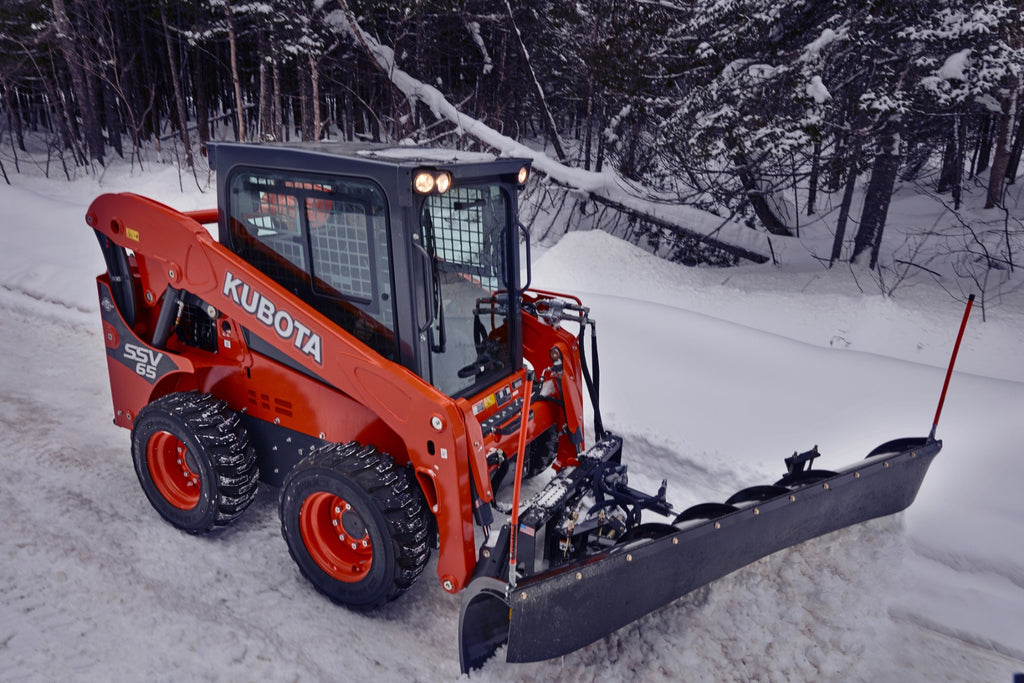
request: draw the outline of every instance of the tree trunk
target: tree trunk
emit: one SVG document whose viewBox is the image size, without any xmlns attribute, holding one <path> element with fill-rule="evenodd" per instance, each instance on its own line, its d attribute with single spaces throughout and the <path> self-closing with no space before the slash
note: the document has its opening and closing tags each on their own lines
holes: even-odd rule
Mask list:
<svg viewBox="0 0 1024 683">
<path fill-rule="evenodd" d="M 854 263 L 862 263 L 865 252 L 870 252 L 869 268 L 876 269 L 881 240 L 886 222 L 888 211 L 898 174 L 901 157 L 899 151 L 899 137 L 892 123 L 887 123 L 883 129 L 879 139 L 879 149 L 875 156 L 862 211 L 860 224 L 854 239 L 854 248 L 850 261 Z"/>
<path fill-rule="evenodd" d="M 232 9 L 230 1 L 224 1 L 224 13 L 226 21 L 230 55 L 230 66 L 235 100 L 237 132 L 235 137 L 239 141 L 245 141 L 246 137 L 243 100 L 239 74 L 237 44 L 233 19 Z"/>
<path fill-rule="evenodd" d="M 820 172 L 821 144 L 820 140 L 816 140 L 813 147 L 810 174 L 808 184 L 807 211 L 807 215 L 812 217 L 816 212 L 816 203 Z"/>
<path fill-rule="evenodd" d="M 1024 116 L 1017 115 L 1017 127 L 1011 151 L 1006 174 L 1007 180 L 1007 184 L 1014 184 L 1018 174 L 1021 157 L 1024 150 L 1024 126 L 1022 123 Z"/>
<path fill-rule="evenodd" d="M 23 108 L 21 102 L 21 95 L 17 88 L 5 88 L 8 104 L 8 112 L 9 122 L 12 124 L 18 149 L 26 152 L 23 126 Z"/>
<path fill-rule="evenodd" d="M 312 124 L 313 140 L 318 141 L 322 138 L 323 126 L 320 104 L 319 71 L 319 67 L 317 61 L 313 55 L 308 55 L 310 89 L 312 108 Z"/>
<path fill-rule="evenodd" d="M 862 139 L 858 136 L 854 136 L 848 167 L 848 171 L 836 226 L 836 232 L 830 258 L 830 267 L 841 258 L 842 247 L 845 239 L 846 229 L 853 197 L 859 172 L 859 168 L 862 145 Z"/>
<path fill-rule="evenodd" d="M 86 57 L 77 47 L 77 35 L 70 20 L 64 0 L 52 0 L 55 20 L 60 38 L 58 41 L 64 56 L 71 78 L 76 107 L 82 119 L 83 135 L 90 157 L 103 164 L 103 143 L 98 114 L 94 106 L 94 100 L 91 96 L 84 66 Z"/>
<path fill-rule="evenodd" d="M 1019 76 L 1010 76 L 1006 94 L 1003 98 L 1003 113 L 1000 120 L 995 142 L 995 147 L 987 192 L 985 208 L 992 208 L 996 206 L 1001 206 L 1004 185 L 1006 178 L 1011 152 L 1011 137 L 1016 127 L 1018 112 L 1018 100 L 1020 89 Z"/>
<path fill-rule="evenodd" d="M 961 113 L 956 116 L 956 123 L 954 129 L 956 137 L 955 140 L 954 171 L 953 184 L 951 190 L 954 203 L 954 209 L 957 210 L 961 209 L 962 199 L 963 178 L 965 166 L 966 150 L 967 116 Z"/>
<path fill-rule="evenodd" d="M 204 145 L 210 138 L 210 129 L 209 124 L 210 116 L 209 99 L 207 93 L 207 85 L 201 60 L 194 60 L 195 64 L 193 71 L 193 89 L 197 121 L 197 133 L 200 145 Z"/>
<path fill-rule="evenodd" d="M 280 79 L 280 71 L 277 60 L 273 60 L 272 68 L 273 106 L 272 110 L 273 114 L 273 132 L 275 139 L 279 141 L 284 139 L 283 112 L 282 97 Z"/>
<path fill-rule="evenodd" d="M 553 117 L 550 110 L 542 87 L 534 71 L 530 57 L 522 38 L 522 35 L 515 21 L 513 11 L 509 0 L 505 0 L 506 11 L 516 39 L 517 48 L 534 87 L 535 93 L 538 99 L 538 105 L 541 110 L 543 124 L 554 148 L 558 159 L 563 164 L 566 160 L 566 155 L 562 146 Z"/>
<path fill-rule="evenodd" d="M 785 236 L 794 236 L 789 226 L 784 224 L 772 210 L 762 189 L 758 187 L 757 179 L 749 169 L 745 159 L 737 158 L 737 172 L 748 199 L 758 219 L 770 233 Z"/>
<path fill-rule="evenodd" d="M 260 44 L 261 48 L 261 56 L 259 60 L 259 91 L 258 98 L 259 104 L 258 127 L 258 133 L 260 140 L 271 141 L 275 139 L 272 129 L 272 102 L 270 70 L 265 55 L 265 42 L 261 34 Z"/>
<path fill-rule="evenodd" d="M 954 182 L 954 171 L 956 155 L 956 144 L 957 122 L 954 120 L 953 124 L 948 131 L 936 191 L 940 194 L 944 194 L 952 189 Z"/>
<path fill-rule="evenodd" d="M 188 120 L 179 71 L 178 62 L 173 43 L 164 5 L 160 4 L 160 17 L 164 32 L 167 55 L 175 102 L 175 110 L 182 143 L 184 147 L 186 162 L 190 169 L 194 169 L 194 162 L 192 152 L 190 136 L 188 130 Z"/>
<path fill-rule="evenodd" d="M 313 105 L 312 82 L 310 78 L 300 73 L 298 77 L 300 93 L 300 113 L 301 121 L 300 136 L 303 141 L 310 141 L 314 139 L 314 122 Z"/>
<path fill-rule="evenodd" d="M 973 170 L 972 176 L 976 175 L 988 169 L 990 163 L 992 146 L 993 115 L 985 113 L 982 118 L 982 125 L 979 135 L 978 148 L 979 152 L 977 161 Z"/>
</svg>

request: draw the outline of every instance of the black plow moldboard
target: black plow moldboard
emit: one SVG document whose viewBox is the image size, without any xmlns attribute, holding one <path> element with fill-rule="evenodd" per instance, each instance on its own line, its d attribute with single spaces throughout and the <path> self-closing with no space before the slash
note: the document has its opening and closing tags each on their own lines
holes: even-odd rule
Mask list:
<svg viewBox="0 0 1024 683">
<path fill-rule="evenodd" d="M 510 595 L 510 618 L 506 659 L 511 662 L 537 661 L 557 657 L 587 645 L 690 592 L 774 552 L 851 525 L 904 510 L 913 502 L 931 462 L 941 448 L 941 441 L 924 438 L 895 439 L 875 449 L 865 460 L 827 478 L 707 521 L 689 522 L 681 530 L 659 538 L 618 546 L 599 555 L 522 581 Z"/>
</svg>

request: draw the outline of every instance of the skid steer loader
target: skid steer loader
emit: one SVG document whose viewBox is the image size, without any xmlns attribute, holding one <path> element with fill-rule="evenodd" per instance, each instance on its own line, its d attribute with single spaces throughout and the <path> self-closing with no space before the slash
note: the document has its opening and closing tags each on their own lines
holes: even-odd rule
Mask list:
<svg viewBox="0 0 1024 683">
<path fill-rule="evenodd" d="M 231 523 L 252 502 L 260 481 L 279 488 L 283 540 L 302 574 L 329 599 L 353 609 L 372 610 L 409 589 L 438 547 L 437 577 L 445 592 L 463 592 L 458 651 L 464 672 L 479 666 L 505 644 L 508 661 L 537 661 L 577 649 L 708 582 L 781 548 L 909 506 L 941 444 L 934 434 L 886 442 L 855 464 L 832 471 L 815 467 L 817 447 L 785 459 L 785 473 L 775 483 L 743 489 L 727 500 L 678 510 L 667 501 L 665 483 L 653 494 L 630 487 L 620 438 L 603 429 L 595 328 L 588 309 L 577 297 L 530 288 L 529 237 L 517 218 L 517 195 L 530 173 L 529 161 L 475 153 L 383 146 L 213 143 L 208 156 L 217 177 L 218 209 L 183 213 L 138 195 L 109 193 L 94 200 L 85 218 L 98 237 L 108 270 L 97 278 L 115 423 L 130 430 L 134 470 L 151 505 L 171 524 L 193 534 Z M 592 404 L 593 437 L 585 435 L 584 404 Z M 523 480 L 539 474 L 532 495 L 523 495 Z M 499 503 L 498 490 L 511 491 L 511 502 Z M 217 223 L 217 241 L 203 225 Z"/>
</svg>

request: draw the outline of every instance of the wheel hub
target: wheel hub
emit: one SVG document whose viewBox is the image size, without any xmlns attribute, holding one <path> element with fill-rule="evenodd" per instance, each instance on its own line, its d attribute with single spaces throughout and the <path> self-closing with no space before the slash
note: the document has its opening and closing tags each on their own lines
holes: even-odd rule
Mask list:
<svg viewBox="0 0 1024 683">
<path fill-rule="evenodd" d="M 146 460 L 149 473 L 160 495 L 171 505 L 182 510 L 191 510 L 199 503 L 201 491 L 201 479 L 192 458 L 184 444 L 170 432 L 160 431 L 152 435 L 146 445 Z"/>
<path fill-rule="evenodd" d="M 300 532 L 307 551 L 319 567 L 334 579 L 348 583 L 353 583 L 364 579 L 372 564 L 373 548 L 365 523 L 361 517 L 346 500 L 331 493 L 321 491 L 308 496 L 303 503 L 299 515 Z"/>
</svg>

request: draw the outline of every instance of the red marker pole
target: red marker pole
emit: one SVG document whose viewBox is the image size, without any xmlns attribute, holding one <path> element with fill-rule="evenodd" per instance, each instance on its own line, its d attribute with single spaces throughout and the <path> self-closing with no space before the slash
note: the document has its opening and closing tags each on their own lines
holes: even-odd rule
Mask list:
<svg viewBox="0 0 1024 683">
<path fill-rule="evenodd" d="M 528 369 L 523 387 L 523 405 L 517 449 L 517 460 L 515 466 L 515 470 L 510 528 L 509 579 L 509 585 L 514 588 L 516 584 L 516 572 L 519 528 L 518 523 L 522 481 L 525 455 L 526 438 L 528 426 L 532 391 L 534 377 L 532 369 Z"/>
<path fill-rule="evenodd" d="M 954 367 L 961 342 L 975 297 L 972 293 L 968 299 L 966 307 L 952 353 L 933 423 L 929 436 L 929 440 L 934 440 L 937 427 L 951 377 Z"/>
</svg>

